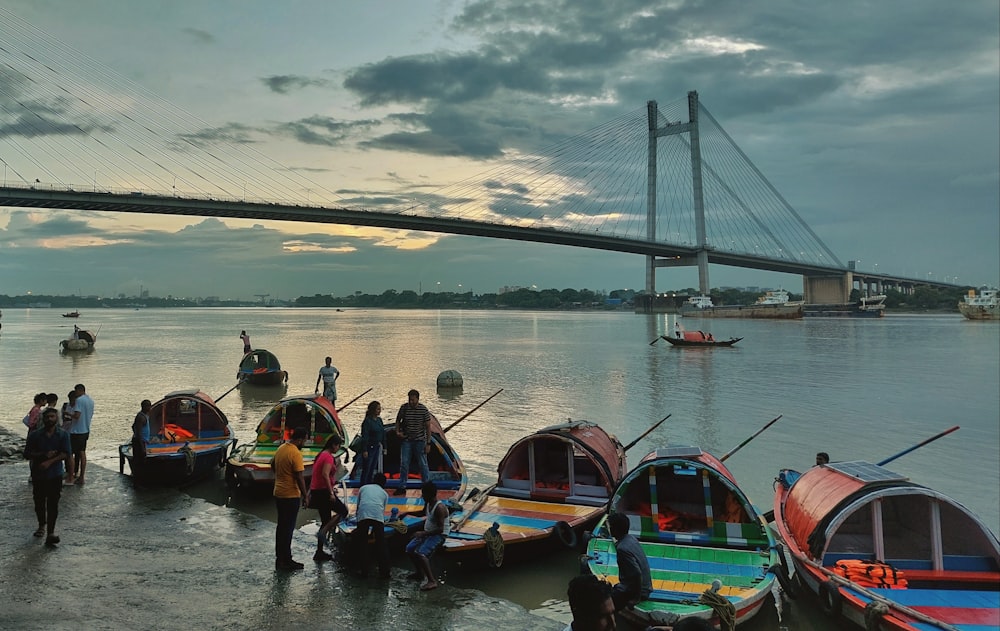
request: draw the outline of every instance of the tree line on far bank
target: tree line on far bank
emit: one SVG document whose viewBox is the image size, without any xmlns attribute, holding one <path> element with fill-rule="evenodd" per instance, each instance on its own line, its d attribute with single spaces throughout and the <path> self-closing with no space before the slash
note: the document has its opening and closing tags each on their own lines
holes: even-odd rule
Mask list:
<svg viewBox="0 0 1000 631">
<path fill-rule="evenodd" d="M 379 294 L 369 294 L 359 291 L 347 296 L 317 294 L 286 301 L 273 300 L 266 304 L 273 306 L 318 307 L 408 308 L 523 309 L 613 309 L 630 308 L 638 292 L 628 289 L 607 292 L 584 289 L 553 289 L 535 290 L 523 288 L 511 292 L 478 294 L 471 292 L 423 292 L 387 290 Z M 0 294 L 0 308 L 21 308 L 43 304 L 58 309 L 165 307 L 234 307 L 261 306 L 261 301 L 232 300 L 215 298 L 201 299 L 166 297 L 118 297 L 34 295 L 10 296 Z M 890 290 L 886 292 L 886 309 L 902 311 L 954 311 L 968 289 L 949 289 L 920 286 L 912 295 Z M 747 291 L 735 288 L 713 289 L 710 294 L 715 305 L 752 305 L 761 295 L 761 291 Z M 671 292 L 681 296 L 697 295 L 699 290 L 688 288 Z M 857 301 L 861 295 L 858 290 L 852 290 L 851 301 Z M 790 293 L 790 300 L 802 300 L 802 295 Z"/>
</svg>

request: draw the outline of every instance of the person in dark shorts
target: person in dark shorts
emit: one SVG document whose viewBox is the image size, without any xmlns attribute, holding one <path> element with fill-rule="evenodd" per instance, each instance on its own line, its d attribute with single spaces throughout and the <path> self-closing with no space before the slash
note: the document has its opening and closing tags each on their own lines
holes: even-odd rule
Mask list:
<svg viewBox="0 0 1000 631">
<path fill-rule="evenodd" d="M 77 393 L 76 408 L 79 412 L 79 416 L 70 427 L 70 435 L 73 452 L 73 458 L 75 465 L 75 479 L 77 484 L 84 484 L 87 461 L 86 450 L 94 412 L 94 403 L 91 397 L 87 395 L 85 385 L 77 384 L 74 389 Z"/>
<path fill-rule="evenodd" d="M 307 507 L 318 510 L 321 526 L 317 534 L 317 549 L 312 560 L 319 562 L 331 560 L 332 556 L 323 549 L 328 534 L 340 521 L 348 516 L 348 509 L 339 498 L 336 491 L 336 484 L 338 480 L 338 472 L 346 472 L 346 468 L 341 463 L 337 454 L 343 443 L 343 439 L 339 434 L 333 433 L 324 445 L 324 448 L 316 458 L 314 462 L 310 488 L 307 495 Z"/>
</svg>

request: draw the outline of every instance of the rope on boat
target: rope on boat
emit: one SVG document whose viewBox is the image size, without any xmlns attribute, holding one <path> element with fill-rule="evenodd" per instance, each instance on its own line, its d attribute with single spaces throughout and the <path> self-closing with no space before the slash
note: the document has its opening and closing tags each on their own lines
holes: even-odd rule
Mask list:
<svg viewBox="0 0 1000 631">
<path fill-rule="evenodd" d="M 727 599 L 723 596 L 717 593 L 721 586 L 721 582 L 716 579 L 710 588 L 704 591 L 698 598 L 699 603 L 710 606 L 719 618 L 721 631 L 735 631 L 736 621 L 736 610 L 734 605 Z"/>
<path fill-rule="evenodd" d="M 879 631 L 881 628 L 881 621 L 884 616 L 889 613 L 889 608 L 886 603 L 873 600 L 866 605 L 864 612 L 865 625 L 866 631 Z"/>
<path fill-rule="evenodd" d="M 195 454 L 187 442 L 177 451 L 184 454 L 185 458 L 186 475 L 190 476 L 194 473 L 195 465 Z"/>
<path fill-rule="evenodd" d="M 498 568 L 502 566 L 504 554 L 504 542 L 499 532 L 499 524 L 495 521 L 491 527 L 483 533 L 483 539 L 487 555 L 489 566 L 493 568 Z"/>
<path fill-rule="evenodd" d="M 386 522 L 386 526 L 392 527 L 395 531 L 401 534 L 406 534 L 408 527 L 402 519 L 390 522 Z"/>
</svg>

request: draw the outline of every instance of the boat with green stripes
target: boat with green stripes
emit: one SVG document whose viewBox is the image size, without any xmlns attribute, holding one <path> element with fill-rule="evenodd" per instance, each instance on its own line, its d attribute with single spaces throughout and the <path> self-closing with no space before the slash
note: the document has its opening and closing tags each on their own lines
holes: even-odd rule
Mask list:
<svg viewBox="0 0 1000 631">
<path fill-rule="evenodd" d="M 755 615 L 772 592 L 778 574 L 787 579 L 776 542 L 755 508 L 721 460 L 696 447 L 674 446 L 653 451 L 622 479 L 610 501 L 607 513 L 620 512 L 629 517 L 629 531 L 639 542 L 649 562 L 653 586 L 650 597 L 618 612 L 637 625 L 671 625 L 683 618 L 700 617 L 722 626 L 741 623 Z M 586 562 L 589 571 L 613 584 L 618 582 L 618 566 L 614 540 L 609 533 L 606 514 L 598 523 L 588 544 Z"/>
</svg>

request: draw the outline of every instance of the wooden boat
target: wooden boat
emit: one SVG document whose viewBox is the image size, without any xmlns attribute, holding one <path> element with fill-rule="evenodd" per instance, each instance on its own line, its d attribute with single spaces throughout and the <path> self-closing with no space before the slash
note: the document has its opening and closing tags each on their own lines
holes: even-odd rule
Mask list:
<svg viewBox="0 0 1000 631">
<path fill-rule="evenodd" d="M 237 375 L 237 379 L 252 385 L 277 385 L 288 381 L 288 373 L 281 369 L 280 362 L 274 354 L 264 349 L 256 349 L 245 354 L 240 363 Z"/>
<path fill-rule="evenodd" d="M 62 317 L 67 318 L 76 318 L 80 317 L 81 313 L 77 310 L 75 311 L 62 314 Z"/>
<path fill-rule="evenodd" d="M 75 333 L 76 337 L 68 338 L 60 341 L 60 348 L 64 351 L 87 350 L 92 349 L 96 342 L 96 334 L 86 330 L 78 329 Z"/>
<path fill-rule="evenodd" d="M 344 438 L 345 434 L 335 405 L 322 395 L 311 394 L 283 398 L 267 413 L 257 428 L 257 438 L 255 442 L 238 446 L 226 462 L 226 475 L 229 485 L 269 492 L 273 490 L 274 478 L 271 461 L 280 444 L 288 440 L 293 430 L 302 426 L 308 430 L 309 438 L 301 450 L 305 466 L 305 478 L 311 479 L 313 463 L 332 433 L 336 433 Z"/>
<path fill-rule="evenodd" d="M 688 617 L 697 617 L 719 622 L 717 612 L 709 605 L 698 601 L 716 578 L 723 584 L 717 593 L 734 605 L 736 623 L 743 622 L 757 613 L 770 593 L 780 561 L 773 537 L 757 511 L 721 460 L 697 447 L 673 446 L 652 451 L 618 484 L 607 511 L 625 513 L 630 519 L 630 533 L 638 539 L 649 561 L 653 586 L 651 597 L 619 613 L 639 626 L 669 624 Z M 606 514 L 597 525 L 587 547 L 587 566 L 592 573 L 614 584 L 619 579 L 614 542 L 606 528 Z"/>
<path fill-rule="evenodd" d="M 844 618 L 866 628 L 910 631 L 936 629 L 977 630 L 1000 627 L 1000 545 L 995 534 L 964 506 L 934 490 L 916 484 L 882 466 L 859 460 L 817 466 L 801 474 L 792 470 L 782 470 L 776 480 L 774 504 L 775 526 L 795 566 L 795 583 L 819 595 L 821 607 L 831 616 Z M 872 626 L 866 627 L 866 619 L 873 617 Z M 871 578 L 885 573 L 886 578 Z"/>
<path fill-rule="evenodd" d="M 135 459 L 131 442 L 119 446 L 120 473 L 124 473 L 124 464 L 128 462 L 132 477 L 148 483 L 171 485 L 184 483 L 210 474 L 223 466 L 237 440 L 231 434 L 227 418 L 210 396 L 199 390 L 194 389 L 170 393 L 152 405 L 150 412 L 150 425 L 151 441 L 147 446 L 146 459 L 139 461 Z"/>
<path fill-rule="evenodd" d="M 468 476 L 461 458 L 448 441 L 438 419 L 432 414 L 431 424 L 431 451 L 428 455 L 428 465 L 431 480 L 436 483 L 438 499 L 457 503 L 464 496 L 468 482 Z M 385 423 L 384 427 L 387 453 L 383 458 L 383 471 L 387 478 L 387 490 L 389 494 L 385 516 L 389 519 L 393 509 L 402 512 L 418 510 L 422 506 L 420 470 L 414 471 L 412 463 L 405 485 L 405 495 L 393 495 L 399 484 L 400 447 L 401 441 L 395 430 L 395 423 Z M 362 470 L 362 460 L 358 455 L 348 476 L 341 481 L 340 497 L 353 515 L 356 510 Z M 339 529 L 342 536 L 349 535 L 356 528 L 356 523 L 352 518 L 340 524 Z M 423 522 L 423 517 L 404 517 L 402 521 L 406 532 Z M 385 533 L 392 535 L 403 530 L 402 526 L 398 532 L 391 526 L 387 526 Z"/>
<path fill-rule="evenodd" d="M 659 336 L 674 346 L 685 347 L 731 347 L 743 338 L 737 338 L 731 337 L 727 340 L 715 340 L 712 336 L 701 331 L 684 331 L 682 338 L 673 337 L 666 335 Z"/>
<path fill-rule="evenodd" d="M 483 560 L 499 566 L 497 560 L 486 556 L 498 535 L 505 549 L 515 544 L 521 550 L 530 542 L 554 542 L 567 547 L 575 547 L 581 531 L 593 525 L 601 515 L 614 489 L 626 471 L 625 449 L 616 437 L 594 423 L 580 420 L 543 428 L 513 443 L 499 464 L 497 483 L 485 491 L 465 501 L 461 512 L 455 514 L 451 531 L 441 550 L 451 555 L 479 551 Z"/>
</svg>

